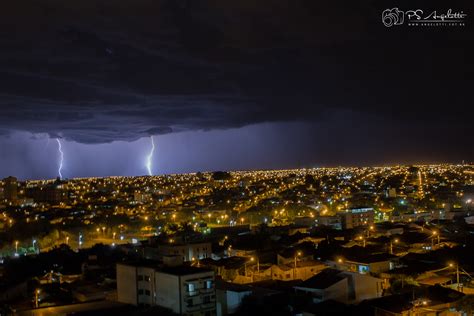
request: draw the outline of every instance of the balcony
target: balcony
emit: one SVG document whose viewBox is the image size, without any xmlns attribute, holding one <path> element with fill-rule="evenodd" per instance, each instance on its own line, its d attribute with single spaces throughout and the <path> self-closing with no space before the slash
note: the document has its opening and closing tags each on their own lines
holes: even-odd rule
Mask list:
<svg viewBox="0 0 474 316">
<path fill-rule="evenodd" d="M 185 309 L 187 313 L 191 312 L 195 312 L 200 310 L 201 308 L 201 304 L 197 304 L 195 305 L 186 305 Z"/>
<path fill-rule="evenodd" d="M 200 291 L 197 289 L 193 291 L 186 291 L 185 294 L 186 297 L 191 297 L 196 296 L 200 294 Z"/>
<path fill-rule="evenodd" d="M 210 301 L 212 302 L 206 303 L 201 304 L 201 310 L 214 309 L 216 308 L 216 302 L 214 301 Z"/>
<path fill-rule="evenodd" d="M 215 292 L 215 288 L 201 288 L 200 291 L 201 294 L 208 294 L 213 293 Z"/>
</svg>

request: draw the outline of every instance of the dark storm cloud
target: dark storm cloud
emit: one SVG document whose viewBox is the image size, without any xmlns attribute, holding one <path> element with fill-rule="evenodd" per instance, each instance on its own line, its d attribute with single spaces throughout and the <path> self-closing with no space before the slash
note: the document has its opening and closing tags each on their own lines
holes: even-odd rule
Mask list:
<svg viewBox="0 0 474 316">
<path fill-rule="evenodd" d="M 12 1 L 2 6 L 0 29 L 0 133 L 9 133 L 15 130 L 42 133 L 86 143 L 99 143 L 117 140 L 132 140 L 148 135 L 200 129 L 207 130 L 237 127 L 264 122 L 293 121 L 318 122 L 332 113 L 346 109 L 399 122 L 399 128 L 421 119 L 427 127 L 444 126 L 453 134 L 471 134 L 473 66 L 472 34 L 470 27 L 433 30 L 386 29 L 380 22 L 380 14 L 383 9 L 394 6 L 392 2 L 350 1 L 273 0 L 198 1 L 154 0 L 80 1 L 39 0 L 34 2 Z M 449 5 L 468 11 L 467 2 L 456 2 Z M 429 2 L 430 8 L 446 9 L 442 2 Z"/>
</svg>

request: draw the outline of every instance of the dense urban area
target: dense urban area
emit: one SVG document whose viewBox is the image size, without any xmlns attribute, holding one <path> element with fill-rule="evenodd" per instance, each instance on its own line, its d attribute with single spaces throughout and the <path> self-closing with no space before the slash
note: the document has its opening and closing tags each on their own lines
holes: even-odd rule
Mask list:
<svg viewBox="0 0 474 316">
<path fill-rule="evenodd" d="M 13 177 L 4 178 L 0 183 L 0 315 L 286 315 L 472 315 L 474 307 L 474 166 L 469 164 L 444 164 L 382 167 L 352 167 L 230 172 L 211 172 L 157 176 L 92 178 L 21 181 Z"/>
</svg>

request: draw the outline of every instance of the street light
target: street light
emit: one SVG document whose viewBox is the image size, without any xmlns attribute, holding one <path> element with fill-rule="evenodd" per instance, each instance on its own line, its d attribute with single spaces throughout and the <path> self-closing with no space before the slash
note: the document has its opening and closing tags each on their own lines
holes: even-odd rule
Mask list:
<svg viewBox="0 0 474 316">
<path fill-rule="evenodd" d="M 244 272 L 246 278 L 247 276 L 247 267 L 248 261 L 245 261 L 244 266 Z M 251 263 L 252 261 L 253 263 L 254 259 L 252 256 L 250 259 Z M 253 275 L 252 276 L 253 278 Z"/>
<path fill-rule="evenodd" d="M 437 231 L 433 231 L 432 234 L 432 247 L 434 247 L 434 238 L 437 237 L 437 243 L 439 246 L 440 240 L 440 235 Z"/>
<path fill-rule="evenodd" d="M 258 257 L 256 259 L 257 267 L 257 271 L 259 274 L 259 258 Z M 251 257 L 251 260 L 252 262 L 255 261 L 255 258 L 253 257 Z"/>
<path fill-rule="evenodd" d="M 15 242 L 15 254 L 18 255 L 18 243 L 20 242 L 16 241 Z"/>
<path fill-rule="evenodd" d="M 35 307 L 38 308 L 39 306 L 39 299 L 40 289 L 36 289 L 35 292 Z"/>
<path fill-rule="evenodd" d="M 370 236 L 370 231 L 373 231 L 374 230 L 374 226 L 372 224 L 367 230 L 367 238 L 371 237 Z"/>
<path fill-rule="evenodd" d="M 451 268 L 455 266 L 456 268 L 456 273 L 457 287 L 458 292 L 460 287 L 460 283 L 459 266 L 457 262 L 455 263 L 449 263 L 449 267 L 451 267 Z"/>
<path fill-rule="evenodd" d="M 295 256 L 294 259 L 294 272 L 293 277 L 294 281 L 296 279 L 296 275 L 297 261 L 297 257 L 299 257 L 303 254 L 302 253 L 301 251 L 298 251 Z"/>
<path fill-rule="evenodd" d="M 393 239 L 395 240 L 390 240 L 390 254 L 393 254 L 393 243 L 398 243 L 399 240 L 397 239 Z"/>
</svg>

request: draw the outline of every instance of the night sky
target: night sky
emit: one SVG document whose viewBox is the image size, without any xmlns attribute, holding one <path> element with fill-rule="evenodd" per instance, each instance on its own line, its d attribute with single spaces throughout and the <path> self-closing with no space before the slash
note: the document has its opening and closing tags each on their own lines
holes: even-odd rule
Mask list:
<svg viewBox="0 0 474 316">
<path fill-rule="evenodd" d="M 153 161 L 153 173 L 159 174 L 217 170 L 229 170 L 432 162 L 474 161 L 474 42 L 472 1 L 384 1 L 248 0 L 93 0 L 16 0 L 3 3 L 0 16 L 0 177 L 11 175 L 24 179 L 52 178 L 57 175 L 59 156 L 56 138 L 62 139 L 64 158 L 63 176 L 70 177 L 146 174 L 146 157 L 151 147 L 150 135 L 154 135 L 156 149 Z M 396 6 L 402 9 L 422 8 L 427 11 L 452 9 L 469 14 L 464 27 L 411 27 L 404 25 L 388 28 L 381 23 L 381 11 Z"/>
</svg>

